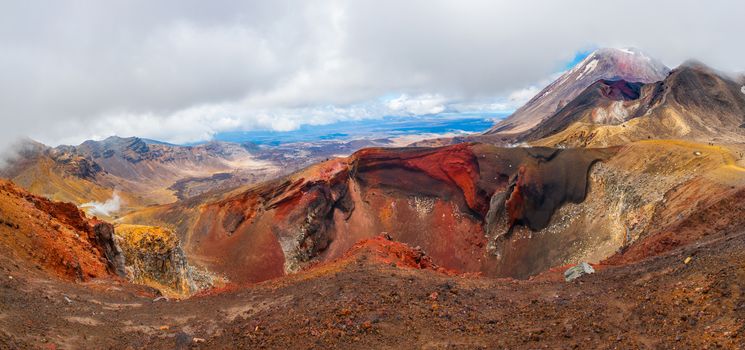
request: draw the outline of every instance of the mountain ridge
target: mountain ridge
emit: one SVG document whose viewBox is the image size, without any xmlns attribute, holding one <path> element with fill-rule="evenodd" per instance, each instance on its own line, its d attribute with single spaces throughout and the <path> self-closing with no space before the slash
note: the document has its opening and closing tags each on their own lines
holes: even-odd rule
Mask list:
<svg viewBox="0 0 745 350">
<path fill-rule="evenodd" d="M 103 203 L 112 198 L 115 191 L 122 197 L 125 207 L 122 212 L 148 205 L 169 203 L 177 200 L 177 195 L 202 191 L 198 187 L 203 178 L 214 180 L 210 187 L 237 186 L 246 178 L 261 178 L 275 174 L 277 170 L 268 162 L 258 159 L 239 144 L 212 142 L 194 146 L 181 146 L 149 141 L 138 137 L 125 138 L 113 136 L 100 141 L 88 140 L 77 146 L 66 145 L 50 147 L 34 141 L 28 140 L 15 147 L 19 150 L 0 170 L 0 176 L 13 180 L 34 193 L 58 200 L 69 201 L 80 205 L 91 202 Z M 179 183 L 179 190 L 169 188 Z M 217 174 L 224 174 L 218 177 L 213 177 Z"/>
<path fill-rule="evenodd" d="M 635 103 L 619 104 L 616 113 L 628 116 L 627 120 L 618 125 L 604 125 L 588 121 L 567 125 L 561 130 L 553 130 L 553 134 L 528 133 L 517 138 L 522 141 L 544 146 L 580 147 L 616 145 L 643 139 L 687 139 L 702 142 L 723 142 L 728 143 L 745 141 L 745 130 L 740 127 L 745 121 L 745 95 L 740 91 L 741 86 L 729 77 L 697 61 L 689 61 L 672 71 L 666 79 L 660 82 L 643 85 L 640 97 Z M 597 108 L 589 108 L 574 110 L 576 114 L 590 114 L 599 112 Z M 561 111 L 554 116 L 561 117 Z"/>
</svg>

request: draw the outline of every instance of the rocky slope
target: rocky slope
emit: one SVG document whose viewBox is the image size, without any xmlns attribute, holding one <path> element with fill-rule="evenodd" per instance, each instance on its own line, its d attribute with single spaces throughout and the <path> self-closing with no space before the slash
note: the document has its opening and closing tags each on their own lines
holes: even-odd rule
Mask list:
<svg viewBox="0 0 745 350">
<path fill-rule="evenodd" d="M 515 141 L 520 142 L 537 140 L 551 136 L 579 122 L 592 125 L 617 125 L 622 124 L 630 119 L 643 115 L 647 109 L 638 108 L 645 84 L 634 82 L 628 82 L 624 80 L 599 80 L 590 86 L 555 114 L 547 118 L 543 122 L 517 137 Z M 645 92 L 644 100 L 652 100 L 651 95 Z"/>
<path fill-rule="evenodd" d="M 286 278 L 264 282 L 243 290 L 235 290 L 178 301 L 157 301 L 124 288 L 106 288 L 50 282 L 30 277 L 11 265 L 0 264 L 0 298 L 4 317 L 0 317 L 0 343 L 9 348 L 136 348 L 159 349 L 271 348 L 294 349 L 317 348 L 387 348 L 391 349 L 436 348 L 480 349 L 493 347 L 515 349 L 558 348 L 625 348 L 740 349 L 745 343 L 745 299 L 741 292 L 745 286 L 745 235 L 741 229 L 712 233 L 693 245 L 676 248 L 665 254 L 626 266 L 597 266 L 596 274 L 584 276 L 572 283 L 565 283 L 558 273 L 529 281 L 483 278 L 445 274 L 400 263 L 396 252 L 413 251 L 397 243 L 364 244 L 350 256 Z"/>
<path fill-rule="evenodd" d="M 88 217 L 72 203 L 55 202 L 29 193 L 8 181 L 0 180 L 0 260 L 3 265 L 13 266 L 24 271 L 29 276 L 37 275 L 43 279 L 61 280 L 79 283 L 95 283 L 122 284 L 127 282 L 153 287 L 142 291 L 164 294 L 170 297 L 183 298 L 205 289 L 223 285 L 222 280 L 201 269 L 197 269 L 189 265 L 181 249 L 178 238 L 171 232 L 159 228 L 123 225 L 116 228 L 109 223 Z"/>
<path fill-rule="evenodd" d="M 206 176 L 220 172 L 230 172 L 238 168 L 261 167 L 270 166 L 254 159 L 248 151 L 236 144 L 224 143 L 211 143 L 190 147 L 148 142 L 139 138 L 125 138 L 111 137 L 101 141 L 87 141 L 77 147 L 58 147 L 59 152 L 74 154 L 90 159 L 98 164 L 108 172 L 117 177 L 130 180 L 134 182 L 143 182 L 151 187 L 162 187 L 164 183 L 170 184 L 181 178 L 189 176 Z"/>
<path fill-rule="evenodd" d="M 663 80 L 667 75 L 669 70 L 665 65 L 637 50 L 605 48 L 594 52 L 546 87 L 528 102 L 505 120 L 498 123 L 486 133 L 496 139 L 506 139 L 509 143 L 512 136 L 526 131 L 538 125 L 544 120 L 557 112 L 573 100 L 584 90 L 599 80 L 624 80 L 632 82 L 651 83 Z"/>
</svg>

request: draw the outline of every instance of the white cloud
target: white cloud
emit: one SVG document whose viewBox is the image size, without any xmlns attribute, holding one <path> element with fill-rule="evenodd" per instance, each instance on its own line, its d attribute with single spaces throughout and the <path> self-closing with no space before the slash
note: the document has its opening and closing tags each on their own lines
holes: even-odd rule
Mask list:
<svg viewBox="0 0 745 350">
<path fill-rule="evenodd" d="M 392 111 L 380 102 L 374 102 L 343 106 L 332 105 L 307 107 L 259 109 L 246 102 L 211 104 L 192 107 L 166 114 L 143 113 L 139 114 L 120 113 L 103 116 L 84 125 L 79 122 L 73 123 L 66 121 L 57 123 L 50 127 L 37 133 L 37 139 L 43 142 L 53 143 L 52 139 L 63 144 L 77 144 L 89 139 L 102 139 L 113 134 L 125 136 L 139 136 L 178 144 L 209 140 L 216 134 L 224 131 L 264 129 L 262 130 L 288 131 L 297 129 L 302 125 L 312 125 L 327 124 L 343 120 L 353 120 L 377 118 L 402 111 Z M 86 134 L 75 133 L 76 128 L 87 130 Z M 62 138 L 54 138 L 60 133 L 70 135 Z"/>
<path fill-rule="evenodd" d="M 175 142 L 203 140 L 222 130 L 263 128 L 283 130 L 346 119 L 376 118 L 391 112 L 418 114 L 450 109 L 498 111 L 514 109 L 542 87 L 544 82 L 579 50 L 595 46 L 635 46 L 673 66 L 692 56 L 722 70 L 744 70 L 745 46 L 740 45 L 742 31 L 739 25 L 745 6 L 744 2 L 645 1 L 633 0 L 620 7 L 612 3 L 583 0 L 568 3 L 545 0 L 533 3 L 479 0 L 347 1 L 157 1 L 112 1 L 50 2 L 30 0 L 4 4 L 0 19 L 0 148 L 14 138 L 28 136 L 51 144 L 75 142 L 94 137 L 141 135 Z M 399 96 L 392 101 L 380 102 L 380 96 Z M 613 25 L 634 19 L 634 26 Z"/>
<path fill-rule="evenodd" d="M 445 110 L 445 105 L 446 99 L 440 95 L 424 94 L 412 97 L 405 94 L 402 95 L 387 102 L 386 105 L 393 113 L 415 115 L 434 114 L 442 112 Z"/>
</svg>

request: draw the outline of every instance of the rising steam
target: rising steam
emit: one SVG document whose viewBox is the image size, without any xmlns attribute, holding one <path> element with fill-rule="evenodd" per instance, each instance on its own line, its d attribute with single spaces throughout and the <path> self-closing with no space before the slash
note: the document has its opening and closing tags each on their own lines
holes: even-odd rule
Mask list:
<svg viewBox="0 0 745 350">
<path fill-rule="evenodd" d="M 82 204 L 81 207 L 88 213 L 93 215 L 108 216 L 119 211 L 121 207 L 122 201 L 121 197 L 119 195 L 118 191 L 115 190 L 113 193 L 112 198 L 104 202 L 100 202 L 94 201 Z"/>
</svg>

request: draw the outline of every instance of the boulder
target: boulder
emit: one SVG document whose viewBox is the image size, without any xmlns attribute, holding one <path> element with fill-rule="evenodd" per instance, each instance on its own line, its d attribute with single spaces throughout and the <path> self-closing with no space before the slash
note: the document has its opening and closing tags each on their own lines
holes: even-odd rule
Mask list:
<svg viewBox="0 0 745 350">
<path fill-rule="evenodd" d="M 564 273 L 565 281 L 570 282 L 584 275 L 591 274 L 595 272 L 593 268 L 590 264 L 586 262 L 581 263 L 568 269 Z"/>
</svg>

